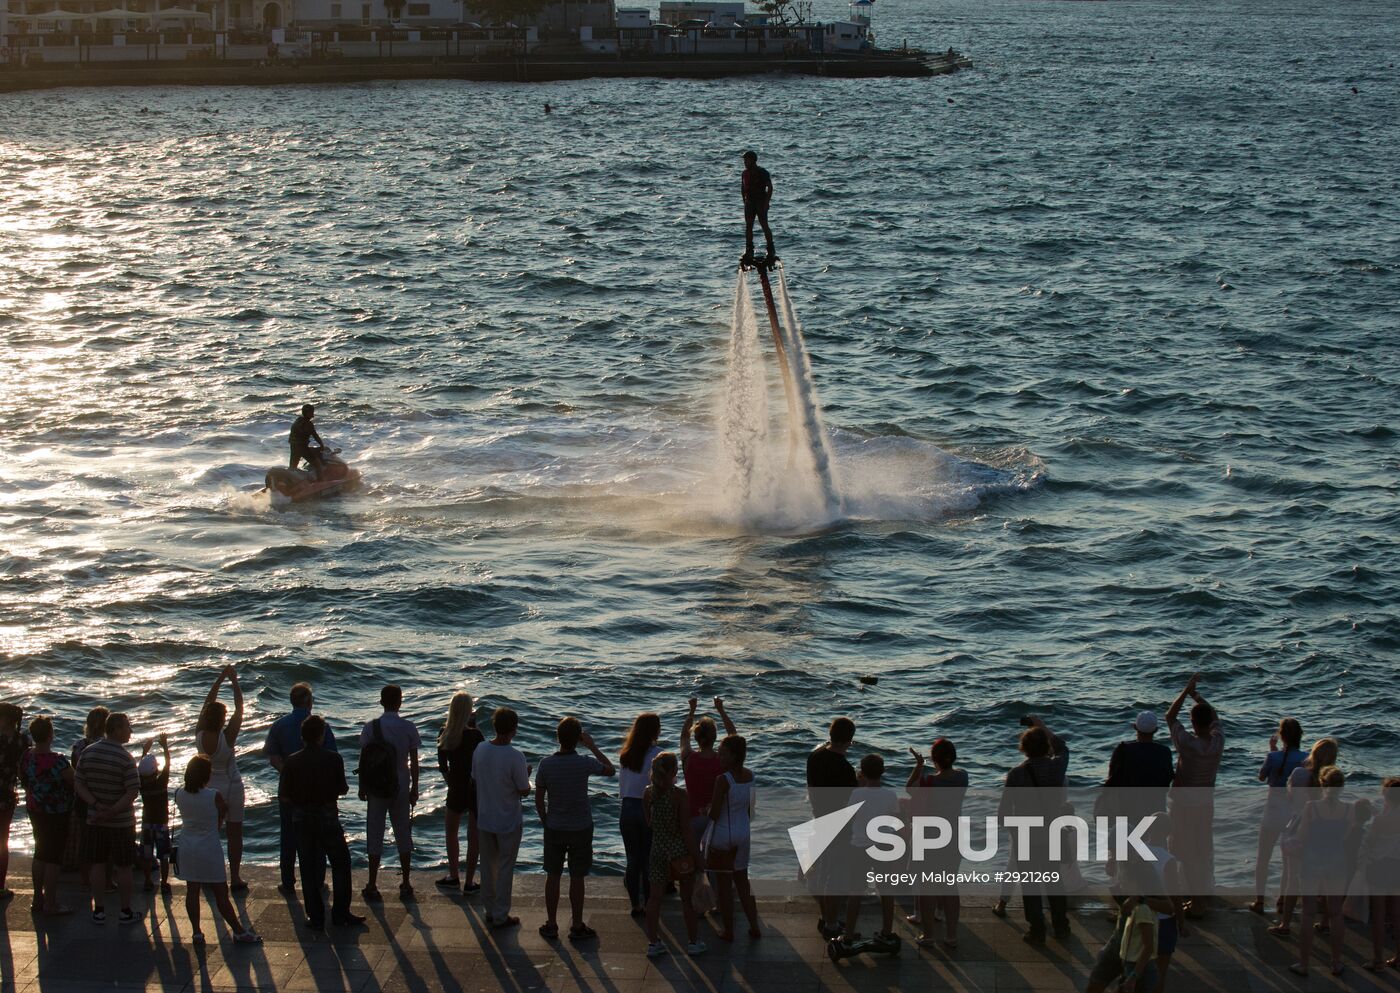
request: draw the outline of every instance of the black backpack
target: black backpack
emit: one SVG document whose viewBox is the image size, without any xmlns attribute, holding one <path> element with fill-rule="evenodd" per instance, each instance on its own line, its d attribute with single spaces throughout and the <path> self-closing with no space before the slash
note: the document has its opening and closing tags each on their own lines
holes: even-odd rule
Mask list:
<svg viewBox="0 0 1400 993">
<path fill-rule="evenodd" d="M 356 773 L 359 781 L 359 796 L 362 801 L 371 797 L 390 800 L 397 796 L 399 789 L 397 753 L 395 747 L 383 737 L 380 720 L 372 721 L 373 739 L 361 747 Z"/>
</svg>

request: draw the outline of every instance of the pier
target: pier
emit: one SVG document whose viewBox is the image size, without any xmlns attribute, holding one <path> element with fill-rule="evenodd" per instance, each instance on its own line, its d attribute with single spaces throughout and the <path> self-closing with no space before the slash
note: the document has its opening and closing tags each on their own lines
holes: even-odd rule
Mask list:
<svg viewBox="0 0 1400 993">
<path fill-rule="evenodd" d="M 897 915 L 896 931 L 905 942 L 898 958 L 863 956 L 831 963 L 816 929 L 811 899 L 758 894 L 764 936 L 754 942 L 741 934 L 732 945 L 715 940 L 702 922 L 708 953 L 688 958 L 675 899 L 663 903 L 662 933 L 669 954 L 648 960 L 641 922 L 629 917 L 620 877 L 590 877 L 585 917 L 599 933 L 593 942 L 548 941 L 535 930 L 543 920 L 542 876 L 522 874 L 515 880 L 517 929 L 493 930 L 484 925 L 478 900 L 434 891 L 429 871 L 415 873 L 416 901 L 404 902 L 393 896 L 367 908 L 356 897 L 355 911 L 369 914 L 366 928 L 317 934 L 300 925 L 298 898 L 278 894 L 276 869 L 250 869 L 251 890 L 234 901 L 266 942 L 257 946 L 233 945 L 210 905 L 203 910 L 208 945 L 191 944 L 181 883 L 170 896 L 137 893 L 134 906 L 144 917 L 137 925 L 91 924 L 84 895 L 73 881 L 62 896 L 78 910 L 70 917 L 49 919 L 31 915 L 26 891 L 0 907 L 6 926 L 0 933 L 2 993 L 261 993 L 313 991 L 320 993 L 487 993 L 874 993 L 899 990 L 1063 992 L 1081 991 L 1099 949 L 1113 929 L 1102 903 L 1076 900 L 1070 940 L 1041 949 L 1024 944 L 1018 905 L 1006 919 L 993 916 L 986 901 L 965 900 L 958 948 L 926 950 L 913 945 L 914 930 Z M 1334 980 L 1319 960 L 1313 978 L 1304 980 L 1287 972 L 1297 948 L 1266 933 L 1267 918 L 1224 905 L 1182 939 L 1173 961 L 1168 988 L 1183 993 L 1286 993 L 1317 990 L 1400 991 L 1400 971 L 1376 976 L 1354 968 Z M 27 877 L 27 860 L 16 858 L 11 880 L 18 888 Z M 1358 929 L 1347 936 L 1353 958 L 1366 944 Z"/>
</svg>

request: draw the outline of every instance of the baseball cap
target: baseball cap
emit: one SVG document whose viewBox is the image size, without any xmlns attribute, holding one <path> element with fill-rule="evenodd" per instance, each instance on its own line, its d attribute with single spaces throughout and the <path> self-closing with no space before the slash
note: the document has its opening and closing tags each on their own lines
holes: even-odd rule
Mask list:
<svg viewBox="0 0 1400 993">
<path fill-rule="evenodd" d="M 1145 733 L 1155 733 L 1159 726 L 1158 719 L 1155 713 L 1151 711 L 1143 711 L 1138 714 L 1134 723 L 1135 728 L 1138 732 Z"/>
<path fill-rule="evenodd" d="M 156 775 L 158 768 L 156 757 L 148 754 L 140 759 L 138 766 L 139 775 L 144 776 Z"/>
</svg>

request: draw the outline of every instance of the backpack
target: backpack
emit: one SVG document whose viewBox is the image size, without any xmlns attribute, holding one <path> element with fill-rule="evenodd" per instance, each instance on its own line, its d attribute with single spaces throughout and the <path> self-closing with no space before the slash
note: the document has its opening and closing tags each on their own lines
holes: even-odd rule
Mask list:
<svg viewBox="0 0 1400 993">
<path fill-rule="evenodd" d="M 389 800 L 397 796 L 399 789 L 397 753 L 396 748 L 383 737 L 380 719 L 372 721 L 373 739 L 361 747 L 358 764 L 355 772 L 359 780 L 359 798 L 363 800 L 371 797 Z"/>
</svg>

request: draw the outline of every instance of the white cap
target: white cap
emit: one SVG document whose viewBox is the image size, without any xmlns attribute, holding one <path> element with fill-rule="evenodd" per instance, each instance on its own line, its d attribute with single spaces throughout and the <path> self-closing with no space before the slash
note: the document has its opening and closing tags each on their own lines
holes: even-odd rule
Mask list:
<svg viewBox="0 0 1400 993">
<path fill-rule="evenodd" d="M 151 776 L 156 774 L 158 770 L 157 758 L 153 755 L 147 754 L 141 758 L 138 764 L 138 771 L 140 776 Z"/>
<path fill-rule="evenodd" d="M 1159 727 L 1158 719 L 1155 713 L 1151 711 L 1143 711 L 1138 714 L 1134 724 L 1136 730 L 1141 733 L 1150 734 L 1155 733 Z"/>
</svg>

